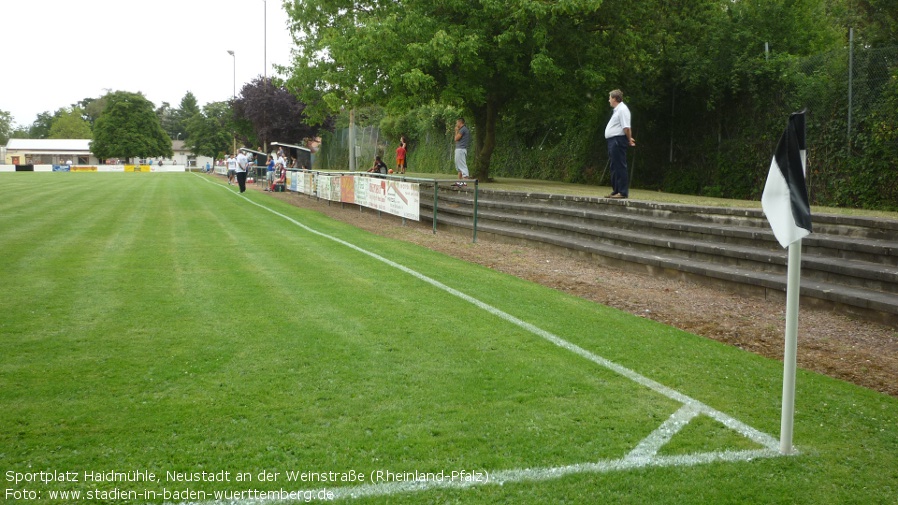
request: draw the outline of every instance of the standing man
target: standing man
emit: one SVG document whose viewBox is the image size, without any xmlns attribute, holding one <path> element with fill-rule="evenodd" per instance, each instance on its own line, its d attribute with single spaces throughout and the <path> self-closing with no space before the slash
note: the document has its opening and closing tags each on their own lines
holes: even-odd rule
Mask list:
<svg viewBox="0 0 898 505">
<path fill-rule="evenodd" d="M 267 175 L 266 182 L 267 182 L 265 191 L 269 191 L 269 189 L 274 181 L 275 165 L 275 161 L 272 155 L 269 155 L 267 165 Z"/>
<path fill-rule="evenodd" d="M 236 159 L 237 160 L 236 177 L 238 182 L 239 188 L 239 192 L 241 193 L 245 192 L 246 188 L 247 171 L 248 163 L 248 159 L 243 151 L 238 151 Z"/>
<path fill-rule="evenodd" d="M 236 174 L 237 162 L 235 156 L 232 154 L 228 156 L 226 161 L 227 169 L 228 184 L 230 185 L 232 184 Z"/>
<path fill-rule="evenodd" d="M 469 173 L 466 159 L 467 151 L 470 141 L 470 133 L 463 118 L 458 118 L 456 123 L 455 132 L 455 162 L 459 180 L 465 178 L 469 178 Z M 454 184 L 460 187 L 467 184 L 460 181 Z"/>
<path fill-rule="evenodd" d="M 632 136 L 631 129 L 631 117 L 629 109 L 623 102 L 623 95 L 620 90 L 616 89 L 609 93 L 609 104 L 613 109 L 613 113 L 605 129 L 605 136 L 607 143 L 611 169 L 611 177 L 612 193 L 606 198 L 623 199 L 628 198 L 629 182 L 627 164 L 627 146 L 635 147 L 635 140 Z"/>
</svg>

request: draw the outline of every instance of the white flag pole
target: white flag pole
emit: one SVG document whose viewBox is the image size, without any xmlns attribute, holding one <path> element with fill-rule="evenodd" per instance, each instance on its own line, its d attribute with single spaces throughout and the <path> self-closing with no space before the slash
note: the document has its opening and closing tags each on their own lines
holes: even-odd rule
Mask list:
<svg viewBox="0 0 898 505">
<path fill-rule="evenodd" d="M 800 239 L 789 245 L 787 276 L 785 332 L 784 368 L 782 404 L 780 451 L 783 455 L 793 454 L 794 405 L 796 374 L 798 313 L 800 286 L 801 252 L 802 241 Z"/>
</svg>

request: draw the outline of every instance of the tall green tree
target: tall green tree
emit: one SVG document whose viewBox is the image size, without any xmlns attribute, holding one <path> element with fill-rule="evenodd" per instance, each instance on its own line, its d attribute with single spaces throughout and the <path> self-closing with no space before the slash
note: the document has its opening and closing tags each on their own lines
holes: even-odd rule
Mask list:
<svg viewBox="0 0 898 505">
<path fill-rule="evenodd" d="M 7 111 L 0 110 L 0 145 L 6 145 L 11 137 L 14 129 L 14 125 L 13 116 Z"/>
<path fill-rule="evenodd" d="M 96 120 L 102 113 L 105 108 L 106 103 L 105 96 L 96 98 L 87 97 L 72 105 L 72 108 L 79 108 L 82 112 L 82 117 L 89 123 L 92 128 Z"/>
<path fill-rule="evenodd" d="M 180 103 L 178 108 L 175 113 L 178 122 L 176 134 L 180 133 L 180 139 L 186 141 L 189 136 L 189 132 L 187 126 L 190 120 L 197 114 L 202 113 L 196 97 L 192 92 L 187 91 Z"/>
<path fill-rule="evenodd" d="M 163 129 L 169 137 L 173 140 L 180 137 L 178 129 L 179 129 L 177 114 L 177 110 L 172 108 L 168 102 L 162 102 L 155 112 Z"/>
<path fill-rule="evenodd" d="M 35 139 L 44 139 L 49 138 L 50 132 L 54 119 L 64 112 L 64 109 L 58 109 L 55 114 L 51 114 L 49 111 L 45 111 L 37 115 L 36 119 L 29 128 L 29 137 Z"/>
<path fill-rule="evenodd" d="M 86 139 L 91 138 L 91 130 L 90 123 L 84 119 L 84 112 L 79 108 L 74 108 L 55 117 L 51 126 L 48 138 L 55 139 Z"/>
<path fill-rule="evenodd" d="M 634 25 L 628 20 L 647 7 L 603 8 L 602 0 L 412 0 L 400 3 L 389 0 L 366 0 L 348 3 L 343 0 L 294 0 L 284 2 L 292 23 L 298 50 L 290 85 L 298 90 L 302 100 L 317 107 L 325 103 L 333 110 L 341 106 L 371 103 L 385 105 L 393 110 L 406 110 L 431 101 L 468 110 L 475 138 L 474 171 L 479 178 L 488 178 L 499 117 L 509 110 L 524 110 L 528 106 L 549 111 L 546 100 L 556 90 L 555 101 L 586 100 L 586 90 L 608 83 L 603 66 L 620 68 L 635 54 L 640 54 L 628 32 Z"/>
<path fill-rule="evenodd" d="M 836 22 L 846 34 L 849 28 L 854 28 L 856 43 L 875 47 L 886 45 L 894 45 L 898 40 L 898 0 L 827 0 L 827 17 Z"/>
<path fill-rule="evenodd" d="M 173 153 L 171 139 L 162 128 L 158 117 L 155 113 L 153 104 L 141 94 L 121 91 L 106 94 L 107 105 L 105 111 L 96 121 L 90 150 L 100 159 L 118 158 L 125 159 L 164 156 L 171 157 Z"/>
<path fill-rule="evenodd" d="M 233 112 L 228 102 L 213 102 L 204 106 L 202 112 L 195 115 L 188 120 L 187 127 L 188 139 L 185 144 L 190 148 L 191 152 L 199 156 L 206 156 L 218 159 L 230 151 L 233 138 L 232 132 L 233 128 Z"/>
</svg>

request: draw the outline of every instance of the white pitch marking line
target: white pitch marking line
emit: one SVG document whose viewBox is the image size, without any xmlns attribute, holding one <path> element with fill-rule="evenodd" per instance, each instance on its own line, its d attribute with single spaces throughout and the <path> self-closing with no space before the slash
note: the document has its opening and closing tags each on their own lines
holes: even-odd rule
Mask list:
<svg viewBox="0 0 898 505">
<path fill-rule="evenodd" d="M 625 460 L 656 457 L 658 450 L 668 442 L 685 426 L 693 419 L 701 413 L 689 405 L 685 405 L 673 414 L 660 426 L 651 434 L 640 442 L 627 456 Z"/>
<path fill-rule="evenodd" d="M 554 467 L 505 470 L 490 473 L 488 479 L 480 481 L 470 480 L 437 480 L 375 484 L 369 484 L 347 487 L 328 488 L 326 491 L 333 493 L 334 499 L 355 499 L 365 497 L 390 495 L 440 489 L 461 489 L 490 484 L 502 486 L 506 483 L 534 482 L 558 479 L 564 476 L 585 473 L 606 473 L 640 468 L 693 466 L 715 462 L 740 462 L 763 458 L 770 458 L 782 456 L 777 450 L 767 449 L 733 452 L 727 451 L 679 456 L 626 457 L 619 459 Z M 312 490 L 316 493 L 323 490 Z"/>
<path fill-rule="evenodd" d="M 491 473 L 490 480 L 498 483 L 553 479 L 569 474 L 586 472 L 597 473 L 643 467 L 688 466 L 716 461 L 745 461 L 757 458 L 767 458 L 783 456 L 778 450 L 779 442 L 774 438 L 732 417 L 627 368 L 610 361 L 553 334 L 396 262 L 343 240 L 316 230 L 288 216 L 240 195 L 249 203 L 280 217 L 313 234 L 340 244 L 389 265 L 452 295 L 469 302 L 482 309 L 578 355 L 684 405 L 623 459 L 586 463 L 550 468 L 508 470 Z M 760 445 L 766 449 L 733 452 L 728 451 L 679 456 L 657 456 L 656 450 L 698 414 L 705 414 Z M 410 482 L 371 484 L 352 487 L 327 489 L 342 498 L 349 498 L 453 487 L 468 487 L 484 483 L 451 481 Z M 252 502 L 238 502 L 242 505 L 247 505 Z"/>
</svg>

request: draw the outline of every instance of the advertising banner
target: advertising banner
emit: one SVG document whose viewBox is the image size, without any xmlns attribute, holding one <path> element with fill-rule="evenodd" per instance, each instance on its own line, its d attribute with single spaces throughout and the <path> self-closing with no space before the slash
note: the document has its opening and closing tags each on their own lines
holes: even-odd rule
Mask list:
<svg viewBox="0 0 898 505">
<path fill-rule="evenodd" d="M 418 221 L 420 217 L 420 199 L 419 184 L 415 183 L 391 181 L 388 184 L 386 196 L 388 212 L 411 220 Z"/>
<path fill-rule="evenodd" d="M 299 186 L 298 191 L 305 194 L 314 194 L 314 178 L 312 173 L 305 172 L 301 172 L 299 175 Z"/>
<path fill-rule="evenodd" d="M 416 221 L 420 221 L 420 189 L 419 184 L 363 175 L 332 175 L 328 174 L 290 171 L 287 176 L 287 188 L 291 191 L 318 196 L 325 200 L 355 204 Z"/>
<path fill-rule="evenodd" d="M 319 198 L 325 199 L 331 201 L 340 201 L 341 195 L 341 177 L 319 174 L 316 181 L 317 183 L 317 194 Z"/>
<path fill-rule="evenodd" d="M 361 176 L 356 178 L 355 193 L 356 203 L 370 208 L 417 221 L 420 219 L 420 202 L 419 185 L 415 183 L 404 182 Z"/>
<path fill-rule="evenodd" d="M 355 176 L 341 176 L 341 192 L 340 201 L 347 203 L 356 203 L 355 192 Z"/>
</svg>

